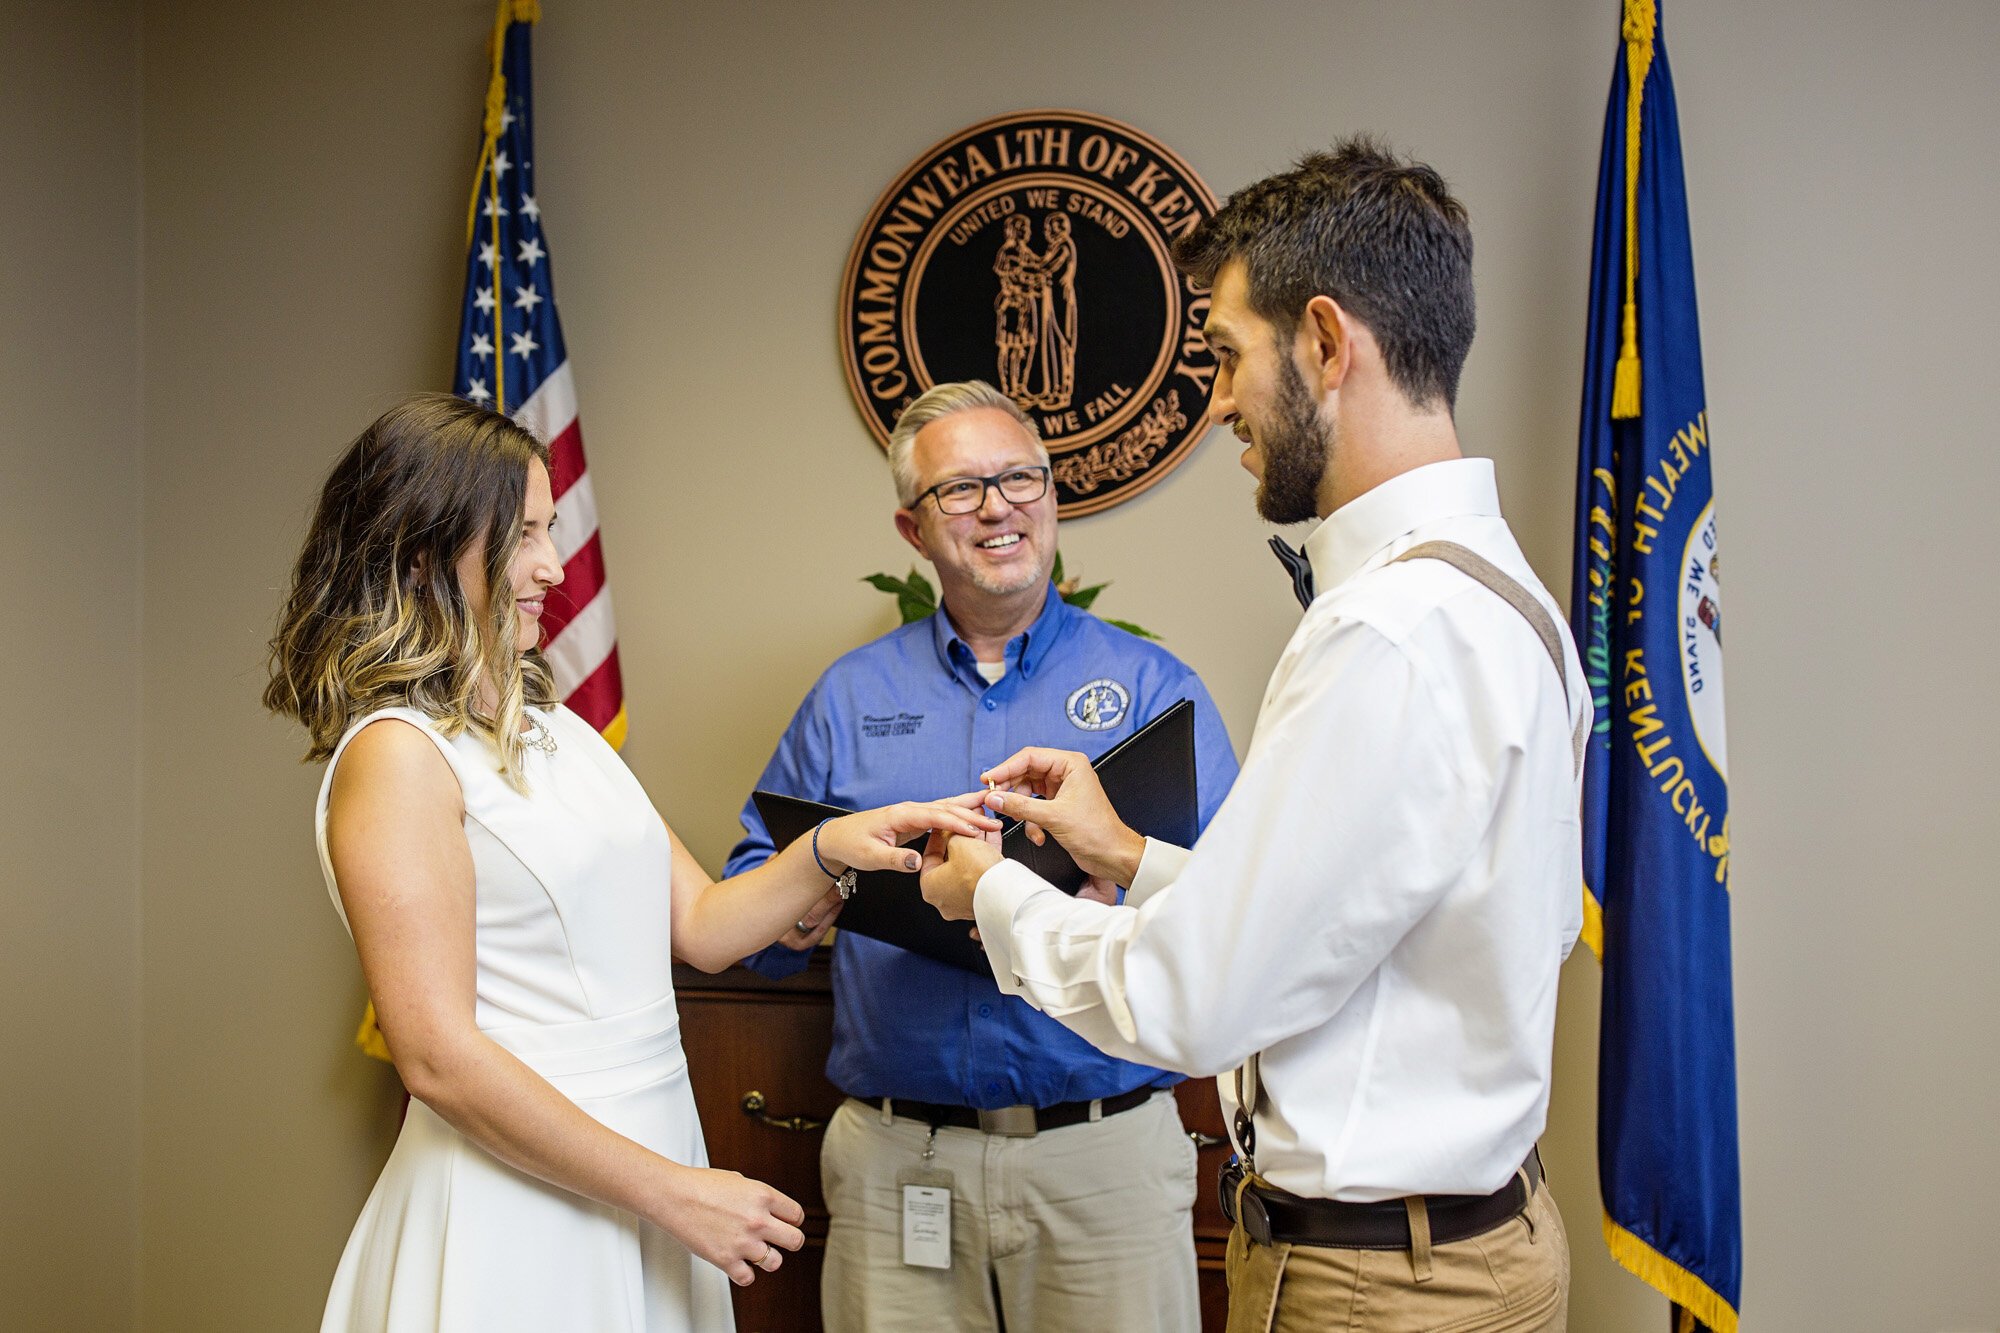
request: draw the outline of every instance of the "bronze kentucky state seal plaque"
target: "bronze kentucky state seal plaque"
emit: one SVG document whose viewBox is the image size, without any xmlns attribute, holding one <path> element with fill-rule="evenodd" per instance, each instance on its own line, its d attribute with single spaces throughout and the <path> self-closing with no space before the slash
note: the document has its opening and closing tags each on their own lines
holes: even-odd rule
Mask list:
<svg viewBox="0 0 2000 1333">
<path fill-rule="evenodd" d="M 841 342 L 849 384 L 868 427 L 884 446 L 903 407 L 939 382 L 980 378 L 998 386 L 1035 418 L 1052 457 L 1061 516 L 1072 517 L 1106 509 L 1148 488 L 1184 459 L 1201 437 L 1216 365 L 1201 335 L 1209 298 L 1180 277 L 1170 261 L 1170 245 L 1213 213 L 1216 200 L 1180 156 L 1128 125 L 1079 111 L 1033 110 L 1003 116 L 962 129 L 928 150 L 881 195 L 853 245 L 841 287 Z"/>
</svg>

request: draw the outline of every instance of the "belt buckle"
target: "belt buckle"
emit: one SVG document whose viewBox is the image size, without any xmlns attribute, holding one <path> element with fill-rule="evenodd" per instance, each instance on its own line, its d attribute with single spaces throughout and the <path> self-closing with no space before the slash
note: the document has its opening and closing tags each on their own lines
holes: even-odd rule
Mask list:
<svg viewBox="0 0 2000 1333">
<path fill-rule="evenodd" d="M 979 1127 L 986 1134 L 1008 1137 L 1035 1137 L 1038 1132 L 1035 1107 L 1025 1105 L 1014 1105 L 1005 1107 L 977 1110 Z"/>
</svg>

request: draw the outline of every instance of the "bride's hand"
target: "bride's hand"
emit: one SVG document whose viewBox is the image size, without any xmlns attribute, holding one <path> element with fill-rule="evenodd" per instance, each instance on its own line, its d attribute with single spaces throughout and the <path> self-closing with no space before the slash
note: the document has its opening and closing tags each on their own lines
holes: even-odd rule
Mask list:
<svg viewBox="0 0 2000 1333">
<path fill-rule="evenodd" d="M 802 1248 L 804 1211 L 799 1204 L 771 1186 L 729 1170 L 680 1166 L 655 1222 L 697 1256 L 722 1270 L 736 1286 L 749 1286 L 760 1272 L 776 1272 L 782 1263 L 782 1251 Z"/>
<path fill-rule="evenodd" d="M 941 800 L 926 802 L 905 802 L 831 819 L 821 829 L 818 851 L 830 867 L 915 872 L 921 867 L 921 855 L 900 845 L 921 833 L 940 832 L 981 839 L 994 839 L 1004 825 L 982 808 L 983 791 Z"/>
<path fill-rule="evenodd" d="M 799 919 L 793 928 L 780 937 L 778 943 L 795 952 L 802 952 L 815 948 L 835 923 L 844 904 L 837 888 L 829 888 L 825 895 Z"/>
</svg>

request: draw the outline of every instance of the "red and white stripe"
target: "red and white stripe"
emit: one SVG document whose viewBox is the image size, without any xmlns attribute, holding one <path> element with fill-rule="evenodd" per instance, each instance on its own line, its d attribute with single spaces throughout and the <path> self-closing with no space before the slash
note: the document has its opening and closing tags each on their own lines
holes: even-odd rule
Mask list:
<svg viewBox="0 0 2000 1333">
<path fill-rule="evenodd" d="M 571 369 L 565 360 L 514 414 L 517 421 L 549 445 L 551 482 L 558 514 L 553 536 L 565 570 L 565 581 L 549 593 L 543 617 L 544 650 L 564 703 L 604 735 L 615 748 L 622 745 L 627 723 L 618 658 L 612 599 L 605 573 L 594 493 L 586 465 Z"/>
</svg>

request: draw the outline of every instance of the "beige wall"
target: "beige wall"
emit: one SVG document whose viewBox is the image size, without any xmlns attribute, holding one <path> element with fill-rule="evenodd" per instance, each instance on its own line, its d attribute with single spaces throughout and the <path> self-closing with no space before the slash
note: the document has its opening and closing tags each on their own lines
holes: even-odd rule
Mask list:
<svg viewBox="0 0 2000 1333">
<path fill-rule="evenodd" d="M 352 952 L 326 899 L 312 851 L 310 811 L 318 773 L 298 765 L 299 734 L 260 712 L 263 648 L 315 490 L 342 443 L 396 396 L 448 374 L 469 158 L 465 146 L 483 88 L 481 37 L 490 6 L 152 5 L 145 11 L 146 497 L 144 1072 L 142 1327 L 165 1330 L 278 1330 L 311 1326 L 344 1237 L 392 1136 L 400 1098 L 387 1067 L 357 1057 L 348 1041 L 364 997 Z"/>
<path fill-rule="evenodd" d="M 134 1310 L 138 1188 L 138 845 L 139 428 L 138 30 L 136 6 L 118 2 L 35 7 L 0 4 L 0 178 L 0 396 L 8 417 L 0 436 L 0 578 L 8 625 L 0 682 L 8 713 L 0 735 L 0 997 L 0 1327 L 82 1331 L 131 1327 Z"/>
<path fill-rule="evenodd" d="M 132 9 L 43 7 L 7 91 L 7 142 L 43 211 L 6 220 L 6 382 L 31 427 L 8 440 L 6 556 L 59 632 L 8 657 L 36 665 L 19 753 L 72 756 L 52 772 L 8 770 L 6 966 L 19 1021 L 9 1033 L 7 1126 L 27 1125 L 33 1168 L 8 1175 L 1 1300 L 27 1275 L 91 1291 L 79 1326 L 214 1330 L 306 1327 L 392 1131 L 394 1082 L 345 1045 L 362 990 L 314 865 L 297 735 L 256 710 L 262 646 L 313 487 L 342 443 L 387 401 L 446 376 L 488 4 L 299 6 L 151 1 Z M 1507 510 L 1552 586 L 1565 587 L 1589 217 L 1614 28 L 1611 0 L 1494 5 L 1238 4 L 682 6 L 552 0 L 538 41 L 540 185 L 618 602 L 634 734 L 627 755 L 677 829 L 712 868 L 733 838 L 732 815 L 799 694 L 829 657 L 893 623 L 860 574 L 909 563 L 888 525 L 889 486 L 840 378 L 832 308 L 844 248 L 878 189 L 935 137 L 989 113 L 1065 103 L 1131 120 L 1177 148 L 1223 192 L 1348 129 L 1377 128 L 1441 166 L 1474 210 L 1482 323 L 1460 404 L 1467 446 L 1498 459 Z M 1990 247 L 2000 10 L 1840 2 L 1781 17 L 1721 0 L 1670 7 L 1730 567 L 1737 982 L 1751 1329 L 1951 1330 L 2000 1322 L 2000 1275 L 1985 1259 L 1983 1199 L 2000 1189 L 2000 1047 L 1986 1026 L 2000 987 L 1984 947 L 1999 928 L 1981 747 L 1998 722 L 1989 504 L 2000 470 L 1976 420 L 2000 282 Z M 1224 438 L 1136 502 L 1065 527 L 1070 565 L 1114 584 L 1104 609 L 1152 625 L 1207 678 L 1241 745 L 1292 610 Z M 1577 1329 L 1657 1329 L 1661 1304 L 1603 1258 L 1591 1185 L 1595 964 L 1580 956 L 1568 972 L 1548 1156 L 1574 1234 Z"/>
<path fill-rule="evenodd" d="M 1989 742 L 2000 722 L 2000 618 L 1990 573 L 2000 561 L 1991 501 L 2000 480 L 1987 385 L 2000 273 L 1993 249 L 2000 87 L 1987 71 L 2000 43 L 2000 8 L 1985 4 L 1835 5 L 1775 14 L 1771 8 L 1707 2 L 1676 20 L 1684 138 L 1690 143 L 1710 403 L 1730 555 L 1730 703 L 1739 1057 L 1748 1240 L 1757 1328 L 1978 1329 L 2000 1328 L 2000 1280 L 1980 1202 L 2000 1189 L 2000 975 L 1989 946 L 2000 935 Z"/>
</svg>

